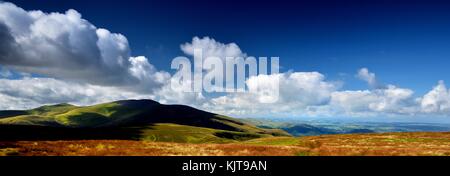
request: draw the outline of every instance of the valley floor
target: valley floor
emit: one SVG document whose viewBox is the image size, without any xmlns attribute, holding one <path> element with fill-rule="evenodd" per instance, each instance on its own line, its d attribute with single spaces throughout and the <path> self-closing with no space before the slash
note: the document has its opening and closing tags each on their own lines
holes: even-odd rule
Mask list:
<svg viewBox="0 0 450 176">
<path fill-rule="evenodd" d="M 428 156 L 450 156 L 450 133 L 446 132 L 419 132 L 417 133 L 394 133 L 372 134 L 327 135 L 296 138 L 288 137 L 274 137 L 262 138 L 241 142 L 222 144 L 199 144 L 156 142 L 125 140 L 75 140 L 53 141 L 29 141 L 7 142 L 0 142 L 0 155 L 44 156 L 103 156 L 107 155 L 120 156 L 234 156 L 419 156 L 423 155 Z"/>
</svg>

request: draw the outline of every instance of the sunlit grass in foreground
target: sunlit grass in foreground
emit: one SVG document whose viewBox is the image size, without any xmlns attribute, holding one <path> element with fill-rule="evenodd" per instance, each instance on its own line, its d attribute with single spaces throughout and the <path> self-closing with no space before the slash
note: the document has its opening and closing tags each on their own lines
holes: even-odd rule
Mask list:
<svg viewBox="0 0 450 176">
<path fill-rule="evenodd" d="M 446 156 L 450 155 L 450 133 L 424 132 L 417 133 L 395 133 L 373 134 L 329 135 L 297 138 L 289 137 L 275 137 L 261 138 L 240 142 L 234 142 L 223 144 L 204 144 L 161 142 L 122 140 L 83 140 L 61 141 L 30 141 L 8 142 L 0 142 L 0 155 L 53 155 L 86 155 L 103 156 L 108 155 L 121 156 L 125 155 L 138 156 L 207 156 L 361 156 L 419 156 L 423 155 L 430 156 Z"/>
</svg>

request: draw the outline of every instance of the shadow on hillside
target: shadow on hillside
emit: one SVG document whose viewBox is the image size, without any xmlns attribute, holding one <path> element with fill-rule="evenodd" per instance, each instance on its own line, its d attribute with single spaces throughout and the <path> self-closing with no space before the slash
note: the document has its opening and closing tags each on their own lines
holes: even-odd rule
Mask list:
<svg viewBox="0 0 450 176">
<path fill-rule="evenodd" d="M 138 127 L 116 128 L 68 128 L 54 127 L 36 126 L 14 125 L 0 125 L 0 141 L 9 141 L 32 140 L 100 140 L 104 139 L 129 140 L 138 140 L 141 135 L 141 131 L 144 127 Z M 147 129 L 152 127 L 145 127 Z"/>
<path fill-rule="evenodd" d="M 158 107 L 145 112 L 134 117 L 127 123 L 119 125 L 126 126 L 138 126 L 143 124 L 166 123 L 172 123 L 184 125 L 209 128 L 225 130 L 234 131 L 241 131 L 243 130 L 230 125 L 222 122 L 226 122 L 238 125 L 244 125 L 243 123 L 238 121 L 222 118 L 217 116 L 217 114 L 212 113 L 196 109 L 188 106 L 180 105 L 160 105 Z"/>
<path fill-rule="evenodd" d="M 0 111 L 0 119 L 3 118 L 5 118 L 15 116 L 22 115 L 26 115 L 27 113 L 26 111 L 16 110 L 3 110 L 5 111 Z"/>
</svg>

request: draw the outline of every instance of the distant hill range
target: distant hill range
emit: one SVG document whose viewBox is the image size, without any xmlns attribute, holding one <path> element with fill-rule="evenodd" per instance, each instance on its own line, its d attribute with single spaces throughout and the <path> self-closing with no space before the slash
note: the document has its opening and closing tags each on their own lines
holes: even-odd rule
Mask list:
<svg viewBox="0 0 450 176">
<path fill-rule="evenodd" d="M 247 123 L 252 124 L 258 127 L 270 129 L 281 129 L 294 136 L 312 136 L 334 134 L 352 134 L 359 133 L 357 134 L 376 133 L 403 132 L 443 132 L 450 131 L 450 124 L 438 123 L 429 123 L 407 122 L 349 122 L 337 120 L 316 120 L 302 121 L 302 119 L 264 119 L 246 118 L 248 119 L 240 119 Z"/>
<path fill-rule="evenodd" d="M 0 111 L 0 140 L 45 140 L 80 139 L 127 139 L 192 143 L 225 142 L 244 140 L 263 137 L 280 136 L 289 136 L 289 134 L 279 129 L 267 129 L 261 128 L 245 123 L 233 118 L 196 109 L 188 106 L 180 105 L 164 105 L 152 100 L 124 100 L 114 102 L 101 104 L 90 106 L 76 106 L 69 104 L 61 104 L 45 106 L 29 110 L 16 110 Z"/>
</svg>

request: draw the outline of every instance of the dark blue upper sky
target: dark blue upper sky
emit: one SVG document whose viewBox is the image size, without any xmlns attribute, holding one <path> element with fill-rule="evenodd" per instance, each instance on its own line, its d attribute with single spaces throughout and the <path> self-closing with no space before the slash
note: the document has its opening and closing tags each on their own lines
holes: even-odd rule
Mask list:
<svg viewBox="0 0 450 176">
<path fill-rule="evenodd" d="M 450 4 L 443 1 L 349 1 L 308 1 L 300 2 L 282 1 L 264 2 L 250 1 L 245 2 L 235 1 L 212 2 L 206 1 L 136 1 L 132 0 L 122 1 L 87 1 L 83 0 L 63 1 L 46 0 L 34 1 L 25 0 L 12 2 L 27 10 L 39 9 L 45 12 L 63 12 L 71 8 L 80 12 L 84 18 L 99 27 L 106 28 L 113 32 L 124 34 L 129 40 L 133 55 L 144 55 L 150 58 L 150 62 L 160 69 L 169 70 L 171 59 L 182 54 L 179 48 L 180 44 L 191 41 L 193 36 L 209 36 L 223 43 L 236 42 L 245 53 L 254 56 L 279 56 L 283 72 L 291 69 L 298 71 L 318 71 L 326 75 L 329 80 L 345 80 L 347 89 L 357 89 L 366 88 L 366 84 L 353 76 L 360 67 L 368 67 L 383 83 L 390 83 L 415 90 L 417 94 L 423 94 L 440 80 L 450 82 Z"/>
</svg>

